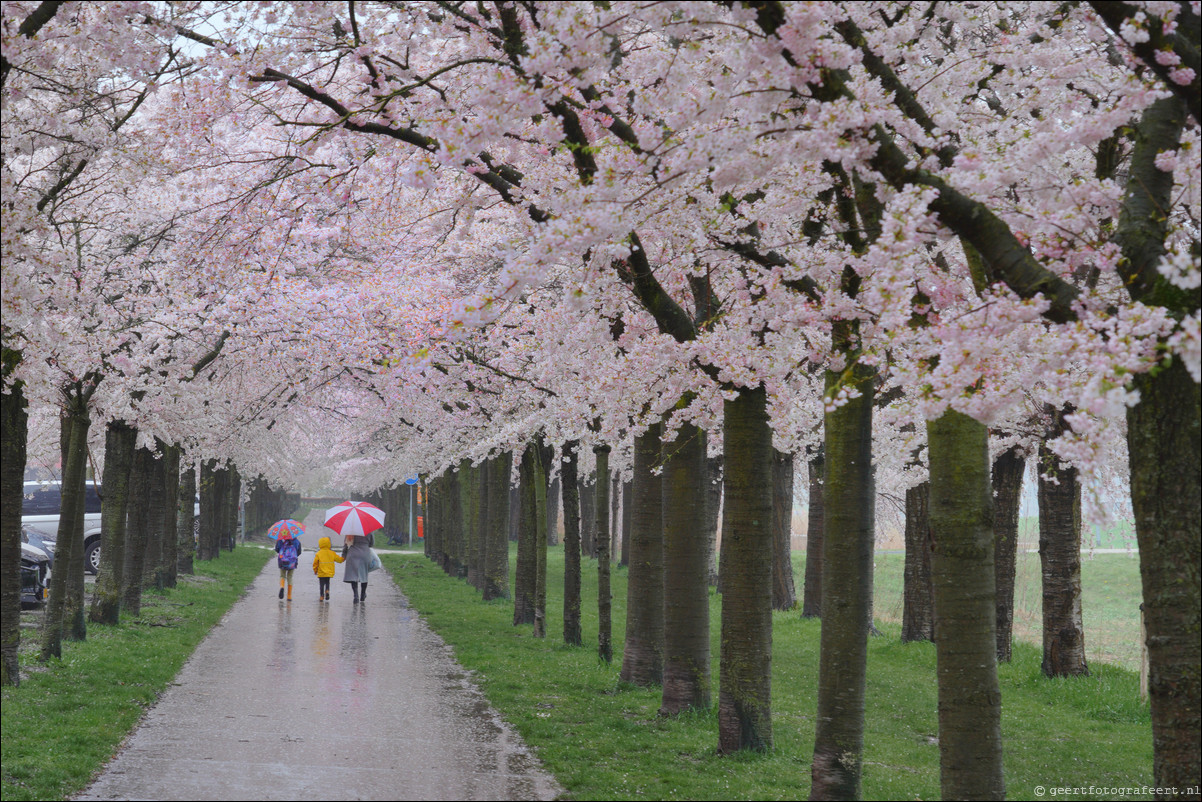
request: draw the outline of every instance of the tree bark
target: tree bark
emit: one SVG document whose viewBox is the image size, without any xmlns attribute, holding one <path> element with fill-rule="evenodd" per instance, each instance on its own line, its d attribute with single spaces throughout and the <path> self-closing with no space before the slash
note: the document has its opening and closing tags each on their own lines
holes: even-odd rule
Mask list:
<svg viewBox="0 0 1202 802">
<path fill-rule="evenodd" d="M 596 460 L 596 477 L 594 503 L 594 528 L 599 548 L 598 561 L 598 613 L 599 617 L 598 650 L 599 658 L 607 664 L 612 663 L 612 627 L 610 567 L 608 532 L 608 517 L 609 513 L 608 496 L 610 491 L 608 460 L 610 449 L 606 444 L 593 447 Z"/>
<path fill-rule="evenodd" d="M 487 541 L 485 545 L 485 584 L 483 595 L 485 601 L 500 598 L 509 598 L 509 566 L 508 547 L 509 503 L 510 499 L 509 484 L 512 454 L 507 452 L 488 461 L 488 489 L 487 498 L 488 522 Z"/>
<path fill-rule="evenodd" d="M 762 387 L 740 389 L 735 398 L 724 402 L 724 502 L 722 550 L 727 559 L 724 567 L 720 655 L 719 724 L 719 753 L 726 754 L 741 750 L 765 751 L 772 749 L 771 688 L 772 612 L 771 608 L 772 554 L 772 432 L 769 426 L 766 390 Z"/>
<path fill-rule="evenodd" d="M 1042 586 L 1043 654 L 1041 669 L 1047 677 L 1089 675 L 1085 652 L 1081 599 L 1080 558 L 1081 534 L 1081 498 L 1077 470 L 1073 467 L 1060 464 L 1058 457 L 1047 448 L 1047 440 L 1064 432 L 1067 426 L 1064 416 L 1068 410 L 1053 411 L 1052 429 L 1040 444 L 1038 488 L 1039 512 L 1039 546 Z"/>
<path fill-rule="evenodd" d="M 543 439 L 541 435 L 532 446 L 534 462 L 534 470 L 533 474 L 535 501 L 535 512 L 534 527 L 531 533 L 531 542 L 535 552 L 534 637 L 546 638 L 546 605 L 547 539 L 545 535 L 547 528 L 547 491 L 548 487 L 546 466 L 551 454 L 543 445 Z"/>
<path fill-rule="evenodd" d="M 161 455 L 152 454 L 147 489 L 147 532 L 146 536 L 143 579 L 145 588 L 165 589 L 165 577 L 163 571 L 163 542 L 164 524 L 167 514 L 165 493 L 166 489 L 165 467 Z M 174 508 L 170 511 L 174 518 Z"/>
<path fill-rule="evenodd" d="M 796 605 L 796 593 L 791 560 L 794 462 L 793 455 L 779 452 L 774 449 L 772 466 L 774 546 L 773 569 L 773 608 L 777 610 L 792 610 Z"/>
<path fill-rule="evenodd" d="M 632 514 L 633 498 L 633 482 L 628 480 L 622 483 L 622 495 L 621 519 L 622 534 L 620 566 L 629 567 L 629 552 L 633 518 Z"/>
<path fill-rule="evenodd" d="M 934 602 L 932 578 L 932 544 L 929 511 L 930 482 L 924 482 L 919 485 L 907 489 L 905 505 L 905 561 L 903 587 L 903 610 L 901 636 L 901 642 L 932 641 L 934 634 Z"/>
<path fill-rule="evenodd" d="M 824 503 L 820 655 L 817 718 L 810 799 L 859 799 L 861 791 L 867 644 L 870 621 L 873 576 L 872 570 L 875 530 L 875 494 L 872 463 L 873 368 L 854 366 L 849 380 L 860 395 L 825 415 L 823 499 Z M 827 371 L 825 383 L 827 396 L 833 396 L 841 385 L 841 374 Z M 844 324 L 838 324 L 836 343 L 850 335 Z"/>
<path fill-rule="evenodd" d="M 821 446 L 807 462 L 809 496 L 807 536 L 806 563 L 803 596 L 802 617 L 821 617 L 822 609 L 822 562 L 824 521 L 824 484 L 825 464 L 824 453 Z"/>
<path fill-rule="evenodd" d="M 177 530 L 178 546 L 176 556 L 176 575 L 190 575 L 194 573 L 193 560 L 196 550 L 196 514 L 195 510 L 196 486 L 196 472 L 194 463 L 189 457 L 180 474 L 177 507 Z"/>
<path fill-rule="evenodd" d="M 587 476 L 578 476 L 578 495 L 581 519 L 581 551 L 583 557 L 596 558 L 596 538 L 594 530 L 595 520 L 595 511 L 593 507 L 595 500 L 595 489 L 594 482 Z"/>
<path fill-rule="evenodd" d="M 627 618 L 621 680 L 640 686 L 659 685 L 663 678 L 664 622 L 662 482 L 652 471 L 659 458 L 661 425 L 657 422 L 635 438 L 633 477 L 634 499 L 627 600 Z"/>
<path fill-rule="evenodd" d="M 127 513 L 126 545 L 123 575 L 122 607 L 133 616 L 139 616 L 145 561 L 145 547 L 147 538 L 149 487 L 151 481 L 153 456 L 148 449 L 142 447 L 135 450 L 130 474 Z"/>
<path fill-rule="evenodd" d="M 21 537 L 20 530 L 25 466 L 27 457 L 28 413 L 23 381 L 9 382 L 21 359 L 20 352 L 5 346 L 2 350 L 2 363 L 4 392 L 0 393 L 0 684 L 18 686 L 20 681 L 18 654 L 20 639 L 20 569 Z"/>
<path fill-rule="evenodd" d="M 662 505 L 664 568 L 664 658 L 661 715 L 675 715 L 690 709 L 708 709 L 711 703 L 710 634 L 708 564 L 709 552 L 705 528 L 706 500 L 706 463 L 707 441 L 705 433 L 691 424 L 682 424 L 671 441 L 662 443 Z"/>
<path fill-rule="evenodd" d="M 461 502 L 464 519 L 464 534 L 467 567 L 466 578 L 469 584 L 478 589 L 482 588 L 481 543 L 481 495 L 480 466 L 472 466 L 466 459 L 461 467 L 462 475 L 460 480 Z"/>
<path fill-rule="evenodd" d="M 123 421 L 113 421 L 106 426 L 106 439 L 101 520 L 102 544 L 101 558 L 90 613 L 92 623 L 118 625 L 124 584 L 124 571 L 128 490 L 137 432 Z"/>
<path fill-rule="evenodd" d="M 163 515 L 163 532 L 161 568 L 165 588 L 175 588 L 177 583 L 178 547 L 178 522 L 180 450 L 178 446 L 163 443 L 164 492 Z"/>
<path fill-rule="evenodd" d="M 939 705 L 939 731 L 942 798 L 949 799 L 1004 799 L 1001 729 L 1001 698 L 997 679 L 992 509 L 989 475 L 988 435 L 985 426 L 960 413 L 950 410 L 927 425 L 930 454 L 930 519 L 934 539 L 933 568 L 936 608 L 935 635 Z"/>
<path fill-rule="evenodd" d="M 560 502 L 560 478 L 557 474 L 552 480 L 548 489 L 547 498 L 547 542 L 549 546 L 556 546 L 559 542 L 558 534 Z M 550 469 L 551 465 L 545 466 Z"/>
<path fill-rule="evenodd" d="M 215 559 L 219 556 L 220 524 L 221 518 L 219 498 L 220 490 L 220 479 L 215 460 L 204 460 L 200 467 L 199 489 L 200 501 L 200 533 L 196 558 L 203 561 Z"/>
<path fill-rule="evenodd" d="M 534 443 L 529 443 L 521 455 L 519 466 L 520 508 L 517 560 L 514 581 L 514 602 L 513 625 L 535 624 L 537 557 L 535 539 L 545 540 L 543 530 L 537 529 L 536 498 L 535 487 L 537 480 L 535 469 L 536 456 Z"/>
<path fill-rule="evenodd" d="M 581 579 L 580 518 L 579 499 L 577 441 L 568 441 L 562 446 L 561 474 L 564 526 L 564 558 L 565 562 L 563 627 L 565 643 L 576 646 L 583 645 L 581 615 Z"/>
<path fill-rule="evenodd" d="M 709 574 L 708 582 L 711 587 L 718 588 L 718 532 L 722 501 L 723 459 L 721 454 L 706 459 L 706 516 L 705 531 L 707 543 L 707 570 Z"/>
<path fill-rule="evenodd" d="M 1000 662 L 1011 662 L 1014 609 L 1014 592 L 1020 507 L 1025 463 L 1025 459 L 1018 449 L 1012 448 L 997 457 L 993 464 L 991 477 L 994 496 L 994 519 L 997 658 Z"/>
<path fill-rule="evenodd" d="M 68 414 L 72 432 L 70 446 L 72 451 L 63 462 L 62 513 L 65 517 L 70 510 L 71 551 L 65 567 L 67 571 L 67 593 L 63 615 L 63 635 L 68 640 L 81 641 L 86 639 L 86 615 L 84 552 L 84 521 L 86 501 L 88 442 L 91 421 L 87 402 L 92 393 L 81 389 L 74 393 L 68 406 Z M 58 544 L 63 542 L 61 517 Z"/>
</svg>

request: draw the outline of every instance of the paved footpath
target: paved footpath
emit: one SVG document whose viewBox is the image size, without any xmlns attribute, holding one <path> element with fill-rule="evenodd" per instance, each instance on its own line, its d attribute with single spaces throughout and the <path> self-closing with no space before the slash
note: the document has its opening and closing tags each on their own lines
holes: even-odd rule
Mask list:
<svg viewBox="0 0 1202 802">
<path fill-rule="evenodd" d="M 160 700 L 91 787 L 78 799 L 223 800 L 466 800 L 553 799 L 563 791 L 475 688 L 446 645 L 418 617 L 384 571 L 373 572 L 367 603 L 353 606 L 349 586 L 335 576 L 329 604 L 317 601 L 317 581 L 308 567 L 313 552 L 306 550 L 292 602 L 278 600 L 278 570 L 273 559 L 242 598 L 202 643 Z"/>
</svg>

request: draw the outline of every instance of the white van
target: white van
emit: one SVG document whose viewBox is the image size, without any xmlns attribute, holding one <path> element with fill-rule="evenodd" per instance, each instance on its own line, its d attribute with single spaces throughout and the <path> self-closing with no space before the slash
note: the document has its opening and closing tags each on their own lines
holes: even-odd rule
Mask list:
<svg viewBox="0 0 1202 802">
<path fill-rule="evenodd" d="M 61 482 L 57 481 L 25 481 L 22 505 L 22 526 L 53 542 L 57 539 L 61 505 Z M 85 489 L 85 515 L 84 519 L 85 571 L 95 574 L 99 568 L 101 528 L 101 511 L 100 486 L 93 481 L 87 481 Z"/>
</svg>

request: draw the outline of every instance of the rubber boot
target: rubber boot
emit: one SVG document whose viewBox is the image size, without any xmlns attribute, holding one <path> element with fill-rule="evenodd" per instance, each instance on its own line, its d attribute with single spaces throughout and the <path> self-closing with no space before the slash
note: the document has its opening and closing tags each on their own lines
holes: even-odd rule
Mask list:
<svg viewBox="0 0 1202 802">
<path fill-rule="evenodd" d="M 280 599 L 284 599 L 285 589 L 285 580 L 282 576 L 280 582 L 280 587 L 278 596 Z"/>
</svg>

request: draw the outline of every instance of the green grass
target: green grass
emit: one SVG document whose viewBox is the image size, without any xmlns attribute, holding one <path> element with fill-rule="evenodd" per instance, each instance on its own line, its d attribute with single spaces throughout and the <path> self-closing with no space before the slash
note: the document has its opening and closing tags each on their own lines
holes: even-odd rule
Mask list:
<svg viewBox="0 0 1202 802">
<path fill-rule="evenodd" d="M 1142 596 L 1137 553 L 1092 554 L 1085 552 L 1082 559 L 1082 606 L 1087 658 L 1091 667 L 1098 662 L 1110 662 L 1138 672 L 1141 658 L 1139 608 Z M 1018 555 L 1016 563 L 1014 639 L 1038 645 L 1042 643 L 1041 585 L 1039 554 L 1024 552 Z M 874 614 L 880 620 L 896 623 L 901 622 L 904 555 L 896 552 L 878 552 L 875 557 L 875 583 Z M 794 553 L 796 576 L 803 577 L 804 556 Z"/>
<path fill-rule="evenodd" d="M 625 617 L 625 570 L 613 572 L 615 663 L 605 665 L 596 658 L 595 562 L 586 561 L 584 622 L 586 647 L 570 648 L 562 642 L 562 548 L 549 549 L 548 639 L 533 639 L 529 627 L 512 627 L 512 605 L 502 601 L 486 603 L 463 581 L 450 579 L 429 561 L 385 556 L 383 560 L 417 609 L 448 642 L 499 711 L 537 751 L 546 766 L 576 799 L 799 799 L 808 795 L 817 681 L 819 623 L 792 612 L 774 614 L 773 719 L 775 748 L 770 754 L 716 755 L 717 721 L 713 710 L 673 719 L 658 718 L 659 690 L 632 688 L 618 682 Z M 1087 679 L 1049 681 L 1040 676 L 1038 649 L 1019 642 L 1013 663 L 1000 667 L 1008 796 L 1031 799 L 1036 786 L 1133 786 L 1151 783 L 1150 723 L 1146 709 L 1138 700 L 1138 675 L 1123 668 L 1095 662 Z M 939 785 L 934 648 L 929 644 L 900 644 L 896 625 L 881 622 L 883 636 L 870 639 L 863 795 L 868 799 L 938 799 Z M 717 698 L 720 598 L 711 594 L 714 694 Z"/>
<path fill-rule="evenodd" d="M 22 628 L 22 685 L 2 688 L 0 715 L 3 731 L 0 782 L 0 797 L 4 800 L 35 800 L 64 799 L 83 789 L 159 696 L 200 642 L 261 570 L 271 553 L 244 547 L 210 562 L 196 562 L 196 577 L 182 577 L 178 588 L 164 593 L 144 592 L 141 615 L 135 619 L 124 615 L 118 627 L 90 626 L 86 642 L 64 642 L 64 657 L 43 666 L 36 661 L 38 630 Z M 22 615 L 29 622 L 41 616 Z"/>
</svg>

